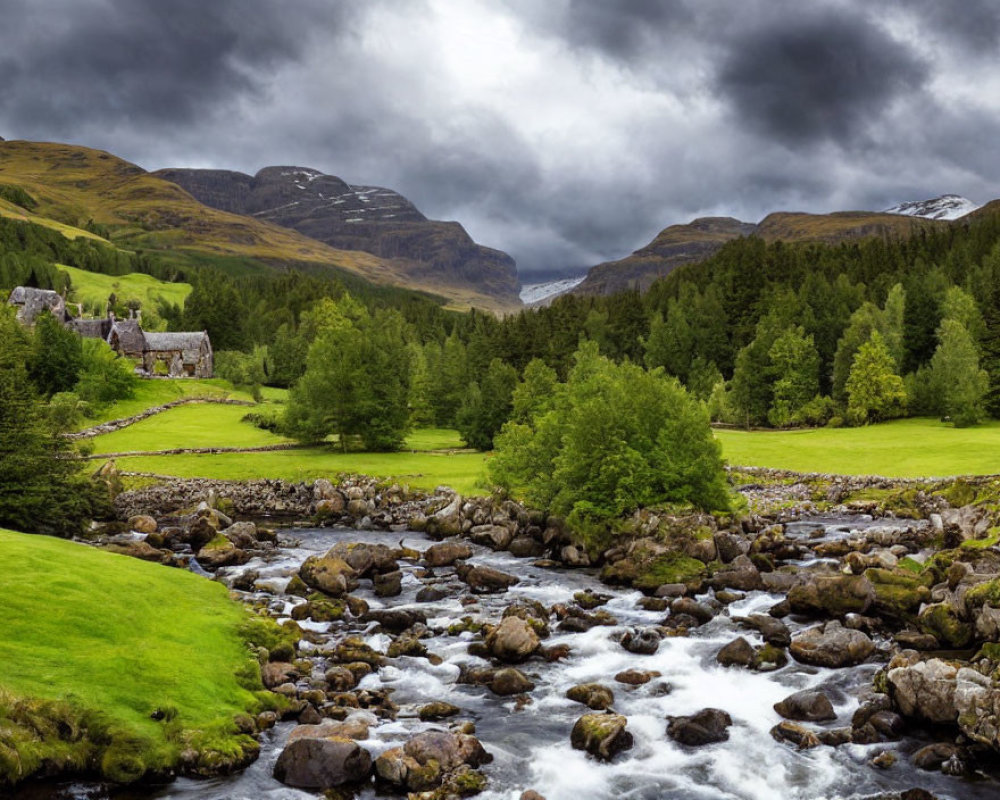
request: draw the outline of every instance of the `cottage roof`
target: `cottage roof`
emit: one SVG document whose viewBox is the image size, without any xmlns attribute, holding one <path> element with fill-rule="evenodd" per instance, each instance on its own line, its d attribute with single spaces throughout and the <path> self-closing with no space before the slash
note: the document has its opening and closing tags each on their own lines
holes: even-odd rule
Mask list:
<svg viewBox="0 0 1000 800">
<path fill-rule="evenodd" d="M 78 333 L 85 338 L 94 338 L 107 339 L 112 327 L 112 323 L 110 319 L 106 318 L 77 318 L 69 321 L 68 327 Z"/>
<path fill-rule="evenodd" d="M 114 322 L 108 335 L 108 341 L 113 336 L 117 335 L 120 350 L 131 353 L 142 353 L 145 348 L 145 342 L 143 332 L 137 320 L 130 319 L 126 320 L 118 320 Z"/>
<path fill-rule="evenodd" d="M 145 332 L 145 351 L 150 352 L 159 352 L 180 350 L 185 351 L 199 351 L 203 343 L 209 343 L 207 332 Z"/>
</svg>

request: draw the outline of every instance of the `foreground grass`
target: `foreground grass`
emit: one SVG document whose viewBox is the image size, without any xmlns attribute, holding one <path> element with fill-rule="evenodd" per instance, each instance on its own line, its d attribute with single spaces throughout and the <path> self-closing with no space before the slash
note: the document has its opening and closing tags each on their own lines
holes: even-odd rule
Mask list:
<svg viewBox="0 0 1000 800">
<path fill-rule="evenodd" d="M 241 421 L 251 409 L 245 406 L 209 404 L 192 404 L 173 408 L 117 431 L 94 438 L 94 454 L 121 452 L 153 451 L 181 448 L 233 447 L 255 447 L 286 443 L 289 439 Z"/>
<path fill-rule="evenodd" d="M 225 587 L 191 574 L 61 540 L 0 530 L 0 562 L 9 568 L 0 571 L 0 619 L 4 619 L 0 648 L 0 786 L 18 776 L 14 767 L 31 770 L 32 758 L 51 757 L 54 743 L 18 739 L 18 727 L 4 718 L 15 719 L 13 697 L 70 702 L 76 712 L 97 713 L 117 740 L 131 743 L 123 763 L 102 764 L 108 774 L 134 779 L 138 766 L 161 767 L 174 762 L 180 749 L 191 744 L 190 732 L 223 739 L 232 733 L 232 717 L 256 706 L 257 697 L 241 685 L 240 674 L 245 685 L 252 685 L 253 666 L 239 631 L 246 618 L 243 608 L 228 598 Z M 166 720 L 156 721 L 150 716 L 158 710 L 168 713 Z M 9 753 L 19 750 L 16 760 Z M 69 752 L 60 754 L 73 761 Z"/>
<path fill-rule="evenodd" d="M 327 447 L 270 452 L 127 457 L 115 460 L 119 469 L 125 471 L 147 472 L 186 478 L 209 478 L 225 480 L 246 480 L 266 478 L 294 481 L 310 481 L 320 478 L 333 478 L 340 473 L 363 474 L 397 482 L 419 489 L 430 490 L 440 485 L 447 485 L 464 494 L 483 493 L 482 485 L 485 475 L 486 454 L 476 452 L 448 453 L 422 452 L 372 453 L 342 453 Z"/>
<path fill-rule="evenodd" d="M 134 273 L 118 276 L 100 274 L 64 265 L 59 265 L 59 270 L 69 275 L 72 285 L 69 302 L 82 303 L 88 313 L 95 305 L 103 309 L 110 294 L 114 293 L 121 301 L 136 300 L 140 301 L 143 309 L 156 311 L 159 299 L 182 307 L 193 286 L 186 283 L 170 283 L 142 273 Z"/>
<path fill-rule="evenodd" d="M 121 401 L 100 409 L 97 414 L 82 421 L 80 428 L 87 428 L 103 422 L 130 417 L 141 413 L 147 409 L 181 399 L 188 398 L 253 400 L 246 391 L 236 389 L 227 381 L 220 379 L 145 379 L 139 381 L 133 398 Z"/>
<path fill-rule="evenodd" d="M 938 477 L 1000 473 L 1000 422 L 993 422 L 972 428 L 958 429 L 937 420 L 920 418 L 900 420 L 865 427 L 792 431 L 754 431 L 716 430 L 716 437 L 722 442 L 725 459 L 732 465 L 772 467 L 805 472 L 876 475 L 903 478 Z"/>
</svg>

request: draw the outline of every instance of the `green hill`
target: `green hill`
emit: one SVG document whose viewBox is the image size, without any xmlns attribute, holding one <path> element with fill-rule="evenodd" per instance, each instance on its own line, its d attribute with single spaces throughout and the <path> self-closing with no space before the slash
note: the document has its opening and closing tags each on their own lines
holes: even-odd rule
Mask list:
<svg viewBox="0 0 1000 800">
<path fill-rule="evenodd" d="M 64 265 L 57 265 L 59 269 L 70 277 L 72 284 L 67 300 L 71 303 L 82 303 L 86 314 L 96 307 L 102 310 L 110 294 L 115 294 L 119 301 L 138 300 L 143 309 L 155 310 L 160 301 L 182 306 L 192 289 L 191 284 L 166 282 L 142 273 L 131 273 L 119 276 L 114 276 L 95 273 Z"/>
</svg>

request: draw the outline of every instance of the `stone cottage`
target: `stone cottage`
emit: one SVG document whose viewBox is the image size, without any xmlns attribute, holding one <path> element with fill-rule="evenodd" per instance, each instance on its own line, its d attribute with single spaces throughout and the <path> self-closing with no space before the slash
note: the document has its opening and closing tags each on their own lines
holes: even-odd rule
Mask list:
<svg viewBox="0 0 1000 800">
<path fill-rule="evenodd" d="M 144 332 L 145 345 L 142 356 L 143 369 L 150 374 L 165 374 L 171 377 L 187 377 L 210 378 L 213 373 L 213 353 L 208 333 L 203 332 Z"/>
<path fill-rule="evenodd" d="M 102 339 L 117 353 L 136 362 L 137 368 L 148 375 L 160 375 L 168 377 L 188 377 L 209 378 L 213 376 L 214 363 L 212 346 L 207 332 L 147 332 L 143 330 L 138 312 L 127 319 L 118 320 L 111 311 L 104 319 L 82 318 L 71 318 L 66 310 L 64 298 L 54 291 L 18 286 L 12 291 L 8 303 L 17 308 L 17 319 L 26 325 L 32 325 L 39 314 L 47 310 L 69 328 L 84 337 Z"/>
<path fill-rule="evenodd" d="M 69 318 L 66 310 L 64 298 L 53 290 L 46 290 L 30 287 L 19 286 L 12 291 L 9 297 L 8 303 L 17 309 L 16 314 L 18 320 L 23 324 L 29 326 L 33 325 L 38 315 L 48 310 L 56 319 L 65 323 Z"/>
</svg>

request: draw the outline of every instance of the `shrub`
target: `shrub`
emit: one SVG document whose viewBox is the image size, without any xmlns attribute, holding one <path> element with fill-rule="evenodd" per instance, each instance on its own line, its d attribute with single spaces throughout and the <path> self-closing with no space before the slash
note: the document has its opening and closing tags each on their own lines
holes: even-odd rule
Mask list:
<svg viewBox="0 0 1000 800">
<path fill-rule="evenodd" d="M 730 504 L 719 443 L 713 438 L 706 409 L 660 368 L 649 372 L 631 363 L 617 364 L 599 355 L 596 345 L 587 342 L 578 351 L 568 381 L 555 387 L 550 408 L 534 415 L 527 423 L 513 421 L 506 424 L 496 439 L 496 454 L 490 463 L 490 475 L 500 486 L 523 494 L 532 505 L 566 517 L 575 528 L 592 530 L 593 521 L 608 521 L 641 507 L 670 502 L 690 503 L 708 510 L 727 510 Z"/>
</svg>

